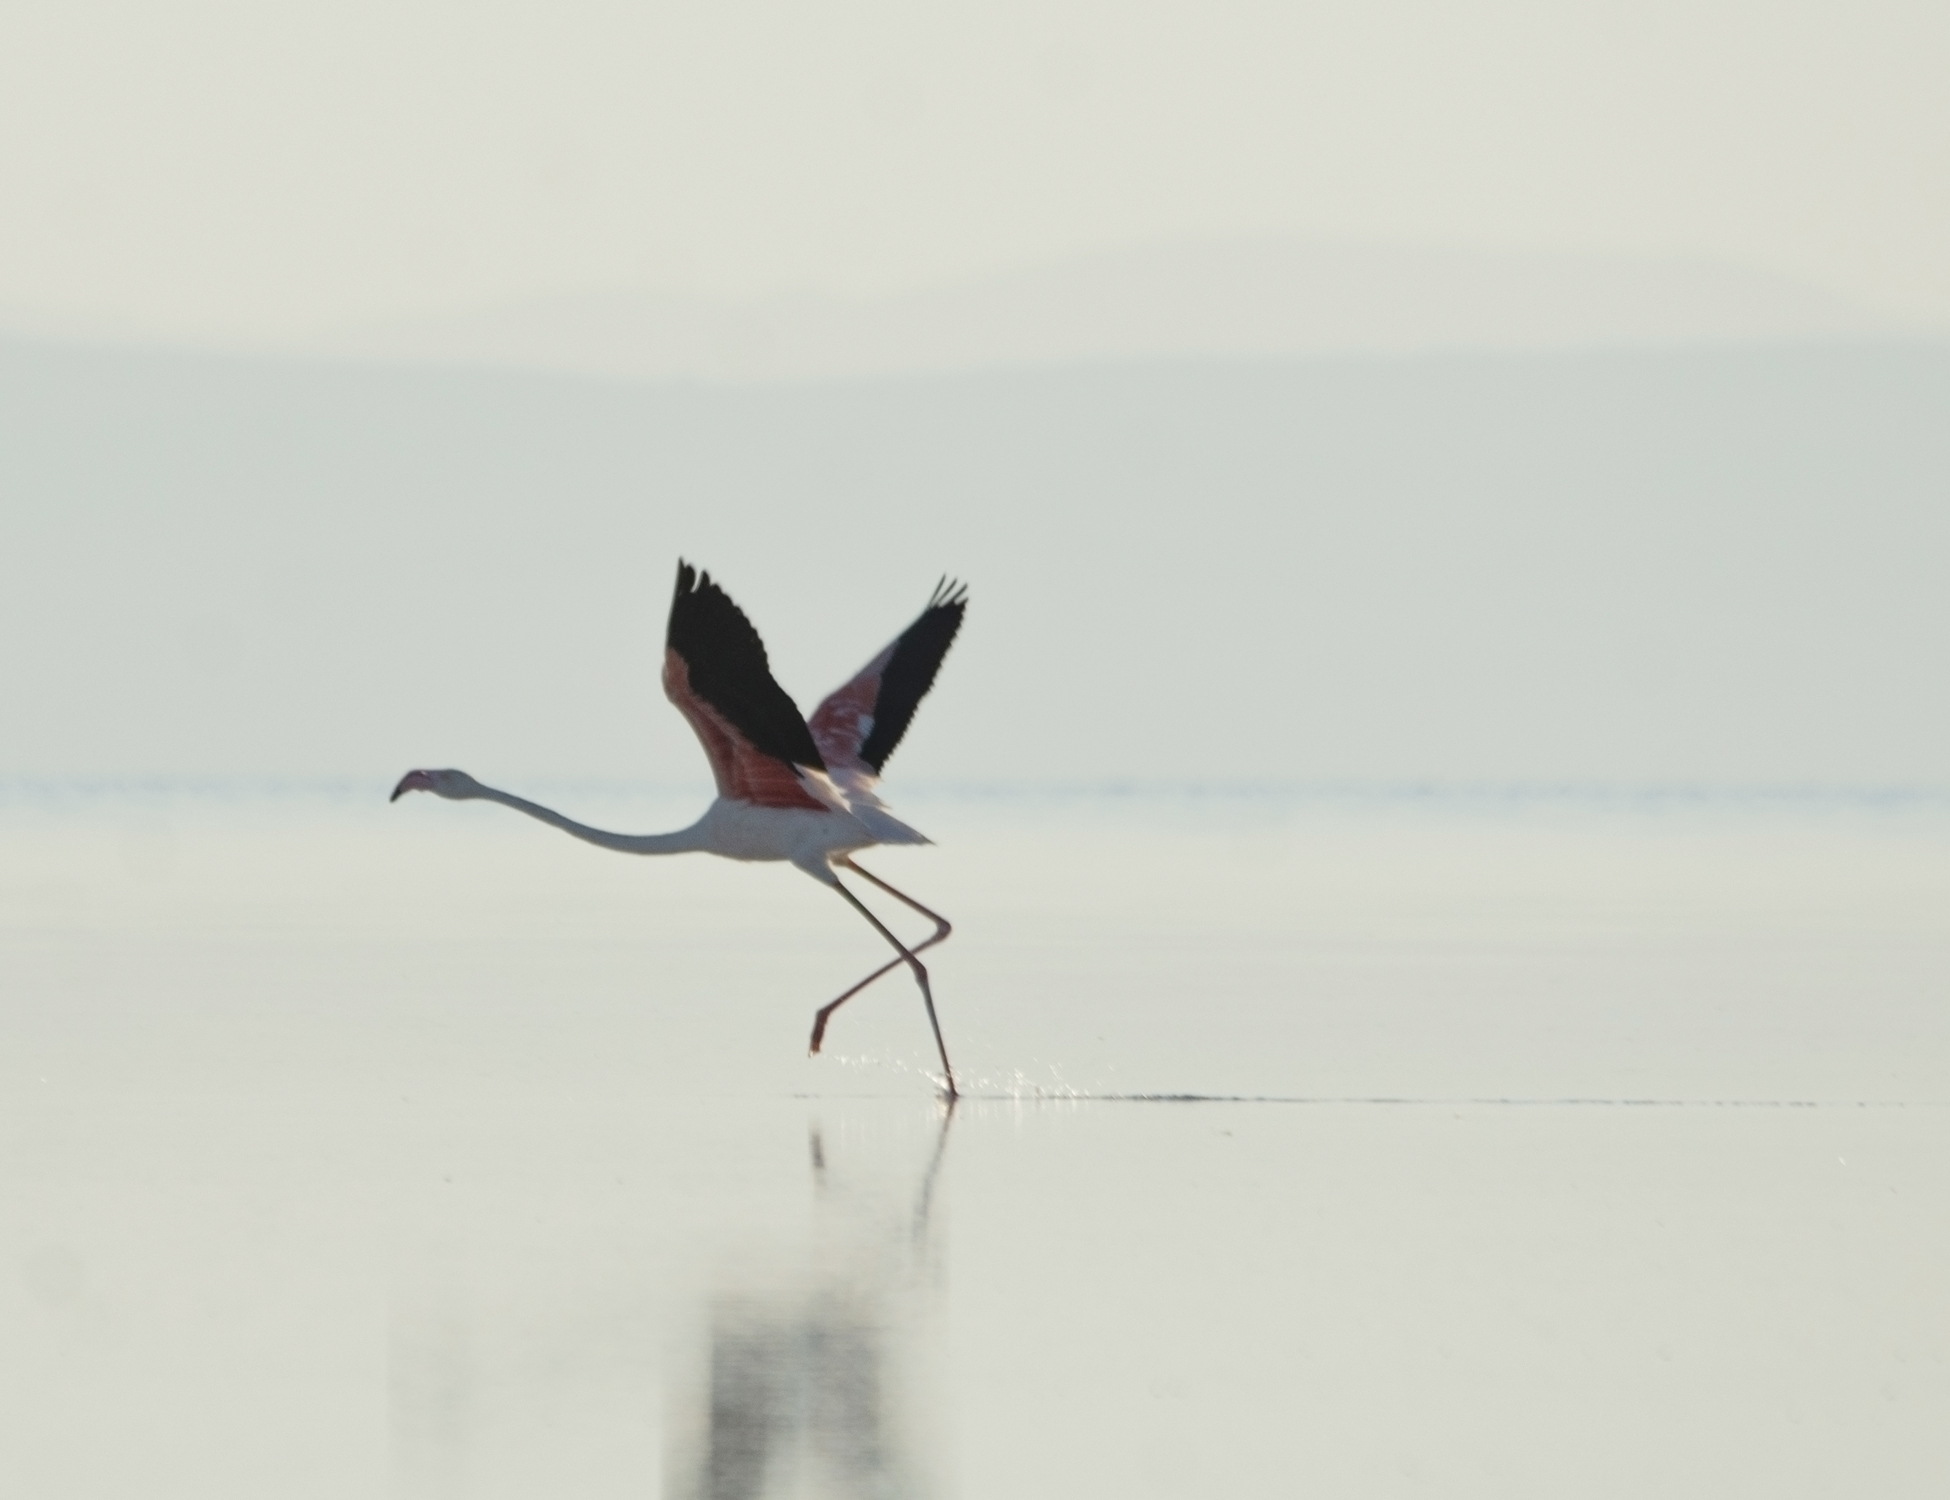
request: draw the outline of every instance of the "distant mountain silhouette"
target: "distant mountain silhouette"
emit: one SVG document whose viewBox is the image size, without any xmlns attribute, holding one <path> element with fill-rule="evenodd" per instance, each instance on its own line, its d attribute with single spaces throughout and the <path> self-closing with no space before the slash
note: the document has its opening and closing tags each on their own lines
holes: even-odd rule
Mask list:
<svg viewBox="0 0 1950 1500">
<path fill-rule="evenodd" d="M 1247 358 L 1742 344 L 1898 335 L 1915 331 L 1811 286 L 1765 271 L 1707 260 L 1263 243 L 1172 246 L 1093 255 L 874 301 L 786 294 L 755 302 L 716 302 L 615 291 L 530 299 L 429 317 L 342 328 L 307 343 L 306 350 L 361 358 L 624 376 L 783 379 L 913 373 L 1159 358 Z"/>
</svg>

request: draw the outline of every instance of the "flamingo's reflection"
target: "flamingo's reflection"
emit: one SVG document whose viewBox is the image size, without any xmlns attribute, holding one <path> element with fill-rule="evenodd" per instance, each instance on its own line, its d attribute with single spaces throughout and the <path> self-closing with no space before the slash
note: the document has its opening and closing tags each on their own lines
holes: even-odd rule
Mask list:
<svg viewBox="0 0 1950 1500">
<path fill-rule="evenodd" d="M 871 1183 L 852 1182 L 844 1161 L 828 1166 L 829 1150 L 819 1125 L 811 1129 L 810 1148 L 818 1221 L 812 1254 L 788 1287 L 727 1287 L 713 1296 L 708 1311 L 708 1369 L 672 1412 L 682 1439 L 673 1445 L 670 1493 L 702 1500 L 760 1500 L 771 1496 L 921 1497 L 933 1492 L 931 1446 L 926 1437 L 933 1298 L 932 1203 L 954 1112 L 950 1102 L 918 1179 L 892 1202 Z"/>
</svg>

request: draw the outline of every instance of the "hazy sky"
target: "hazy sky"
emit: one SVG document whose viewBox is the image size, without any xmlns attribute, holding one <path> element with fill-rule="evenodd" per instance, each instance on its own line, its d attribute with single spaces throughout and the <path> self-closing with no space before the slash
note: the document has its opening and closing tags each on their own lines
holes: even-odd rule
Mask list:
<svg viewBox="0 0 1950 1500">
<path fill-rule="evenodd" d="M 680 555 L 712 569 L 764 632 L 778 679 L 809 709 L 911 619 L 943 572 L 969 580 L 974 606 L 947 673 L 896 762 L 903 786 L 1382 782 L 1944 787 L 1950 762 L 1950 595 L 1941 578 L 1950 547 L 1950 349 L 1928 345 L 1067 368 L 741 388 L 0 345 L 0 776 L 392 776 L 410 764 L 461 765 L 481 776 L 648 778 L 701 788 L 705 765 L 656 683 L 672 573 Z"/>
<path fill-rule="evenodd" d="M 86 2 L 0 13 L 0 324 L 251 337 L 553 290 L 624 286 L 742 296 L 786 288 L 874 294 L 1079 251 L 1166 239 L 1268 236 L 1716 256 L 1789 273 L 1923 323 L 1950 324 L 1950 13 L 1943 3 L 1692 0 L 1591 7 L 1538 3 L 1157 4 L 992 0 L 980 6 L 549 3 L 262 5 L 185 0 L 169 5 Z"/>
</svg>

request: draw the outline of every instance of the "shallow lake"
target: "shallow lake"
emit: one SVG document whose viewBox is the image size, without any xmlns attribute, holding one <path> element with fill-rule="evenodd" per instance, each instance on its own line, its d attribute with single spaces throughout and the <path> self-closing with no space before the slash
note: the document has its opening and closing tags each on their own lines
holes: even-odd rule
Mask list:
<svg viewBox="0 0 1950 1500">
<path fill-rule="evenodd" d="M 492 807 L 349 793 L 38 789 L 0 800 L 0 1460 L 11 1492 L 50 1496 L 642 1496 L 1939 1495 L 1950 1459 L 1950 805 L 1927 799 L 1336 795 L 905 797 L 898 809 L 940 842 L 862 859 L 957 924 L 930 966 L 965 1099 L 945 1110 L 919 998 L 895 973 L 842 1008 L 818 1059 L 804 1049 L 813 1010 L 883 960 L 878 938 L 832 894 L 787 869 L 607 855 Z M 697 807 L 664 794 L 571 786 L 542 797 L 602 825 L 644 830 L 686 823 Z"/>
</svg>

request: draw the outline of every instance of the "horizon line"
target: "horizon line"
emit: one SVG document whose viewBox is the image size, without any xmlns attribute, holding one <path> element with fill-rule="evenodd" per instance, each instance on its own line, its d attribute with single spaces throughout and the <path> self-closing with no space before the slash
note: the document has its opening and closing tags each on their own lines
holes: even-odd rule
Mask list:
<svg viewBox="0 0 1950 1500">
<path fill-rule="evenodd" d="M 1564 804 L 1629 806 L 1703 804 L 1877 806 L 1950 803 L 1950 782 L 1739 781 L 1696 778 L 1594 779 L 1551 777 L 1429 777 L 1192 780 L 1115 778 L 1096 781 L 976 781 L 952 779 L 903 781 L 898 794 L 923 800 L 1230 801 L 1359 802 L 1387 804 Z M 0 803 L 49 797 L 102 798 L 167 795 L 198 799 L 356 798 L 391 786 L 393 773 L 347 772 L 294 775 L 239 772 L 110 772 L 69 775 L 0 772 Z M 535 788 L 597 796 L 654 797 L 694 795 L 702 780 L 515 772 L 504 773 Z"/>
</svg>

